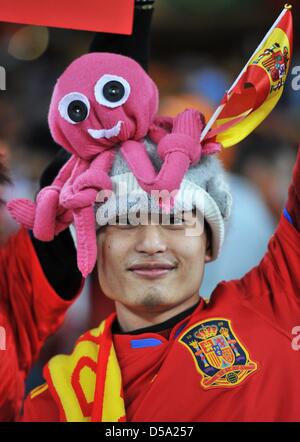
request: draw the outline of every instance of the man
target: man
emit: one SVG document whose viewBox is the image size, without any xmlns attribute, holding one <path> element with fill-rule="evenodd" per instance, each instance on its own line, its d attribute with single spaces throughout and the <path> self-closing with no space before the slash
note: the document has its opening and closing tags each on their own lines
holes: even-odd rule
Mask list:
<svg viewBox="0 0 300 442">
<path fill-rule="evenodd" d="M 299 395 L 300 387 L 297 381 L 300 365 L 299 353 L 292 348 L 293 330 L 299 323 L 300 197 L 300 155 L 299 151 L 291 185 L 287 205 L 262 261 L 241 279 L 219 283 L 208 304 L 198 295 L 205 264 L 216 258 L 223 242 L 225 227 L 230 212 L 231 198 L 223 178 L 222 169 L 215 158 L 208 157 L 189 169 L 180 188 L 169 223 L 164 224 L 155 204 L 146 210 L 145 200 L 136 212 L 136 203 L 140 190 L 124 162 L 118 156 L 111 173 L 118 202 L 113 210 L 113 195 L 98 209 L 97 220 L 101 226 L 98 235 L 98 272 L 100 284 L 105 294 L 115 302 L 116 312 L 97 328 L 80 337 L 71 355 L 52 357 L 44 371 L 46 383 L 31 393 L 25 403 L 23 421 L 186 421 L 300 421 Z M 192 195 L 190 207 L 184 213 L 183 224 L 177 221 L 176 204 L 186 200 L 187 195 Z M 159 214 L 159 223 L 135 223 L 138 218 L 148 219 L 154 213 Z M 157 168 L 161 165 L 155 148 L 148 145 L 148 152 Z M 117 185 L 126 182 L 128 193 L 121 195 Z M 200 213 L 205 217 L 205 229 L 201 230 L 201 222 Z M 117 213 L 116 224 L 109 223 Z"/>
</svg>

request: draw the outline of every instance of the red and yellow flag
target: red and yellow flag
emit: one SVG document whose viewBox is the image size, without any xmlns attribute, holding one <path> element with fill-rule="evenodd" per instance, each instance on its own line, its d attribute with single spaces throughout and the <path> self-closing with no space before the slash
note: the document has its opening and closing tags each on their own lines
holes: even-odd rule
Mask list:
<svg viewBox="0 0 300 442">
<path fill-rule="evenodd" d="M 208 123 L 202 135 L 200 140 L 213 138 L 226 148 L 235 145 L 247 136 L 265 119 L 275 106 L 282 94 L 290 63 L 292 48 L 292 21 L 291 6 L 286 5 L 284 9 L 250 59 L 230 89 L 225 95 L 221 104 Z"/>
</svg>

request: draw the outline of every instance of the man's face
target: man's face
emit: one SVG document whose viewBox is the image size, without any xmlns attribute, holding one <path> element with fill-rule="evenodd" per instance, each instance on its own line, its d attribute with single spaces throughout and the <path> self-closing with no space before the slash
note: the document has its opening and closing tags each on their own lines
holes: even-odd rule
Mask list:
<svg viewBox="0 0 300 442">
<path fill-rule="evenodd" d="M 211 257 L 210 246 L 202 223 L 196 222 L 196 216 L 190 212 L 184 215 L 183 223 L 166 225 L 160 224 L 136 225 L 108 225 L 101 229 L 98 235 L 98 275 L 101 287 L 106 296 L 135 312 L 163 312 L 186 303 L 191 298 L 198 298 L 198 293 L 202 282 L 205 262 L 210 261 Z M 187 230 L 193 232 L 193 236 L 187 236 Z"/>
</svg>

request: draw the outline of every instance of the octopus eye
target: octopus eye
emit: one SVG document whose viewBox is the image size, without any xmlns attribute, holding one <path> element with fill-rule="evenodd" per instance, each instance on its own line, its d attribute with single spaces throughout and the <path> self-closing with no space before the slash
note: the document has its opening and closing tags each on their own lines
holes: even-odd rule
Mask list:
<svg viewBox="0 0 300 442">
<path fill-rule="evenodd" d="M 90 109 L 90 105 L 89 101 L 87 97 L 80 93 L 74 92 L 68 94 L 62 98 L 59 104 L 59 111 L 61 116 L 67 121 L 71 124 L 75 124 L 79 123 L 83 121 L 88 117 Z"/>
<path fill-rule="evenodd" d="M 87 105 L 83 102 L 79 100 L 74 100 L 69 104 L 68 109 L 68 115 L 70 119 L 76 123 L 80 122 L 85 120 L 88 114 L 88 109 Z"/>
<path fill-rule="evenodd" d="M 102 105 L 110 108 L 114 108 L 120 106 L 126 102 L 130 94 L 130 86 L 128 82 L 123 78 L 119 76 L 109 75 L 103 75 L 96 84 L 95 89 L 95 96 L 98 103 Z"/>
<path fill-rule="evenodd" d="M 124 96 L 125 94 L 125 89 L 122 83 L 118 81 L 109 81 L 104 85 L 103 90 L 103 95 L 105 99 L 113 103 L 120 101 Z"/>
</svg>

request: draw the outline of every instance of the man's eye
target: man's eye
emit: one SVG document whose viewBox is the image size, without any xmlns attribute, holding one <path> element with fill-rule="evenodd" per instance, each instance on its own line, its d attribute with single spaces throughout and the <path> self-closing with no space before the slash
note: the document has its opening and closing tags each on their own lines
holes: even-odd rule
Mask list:
<svg viewBox="0 0 300 442">
<path fill-rule="evenodd" d="M 131 229 L 137 227 L 137 225 L 132 223 L 129 219 L 128 216 L 125 216 L 121 217 L 117 216 L 116 219 L 116 227 L 126 229 Z"/>
<path fill-rule="evenodd" d="M 179 215 L 171 215 L 170 218 L 170 224 L 173 225 L 180 225 L 184 224 L 185 220 L 184 222 L 184 217 Z"/>
<path fill-rule="evenodd" d="M 175 229 L 183 229 L 185 226 L 185 222 L 183 216 L 177 215 L 170 215 L 170 218 L 168 219 L 164 219 L 162 220 L 162 224 L 164 228 Z"/>
</svg>

